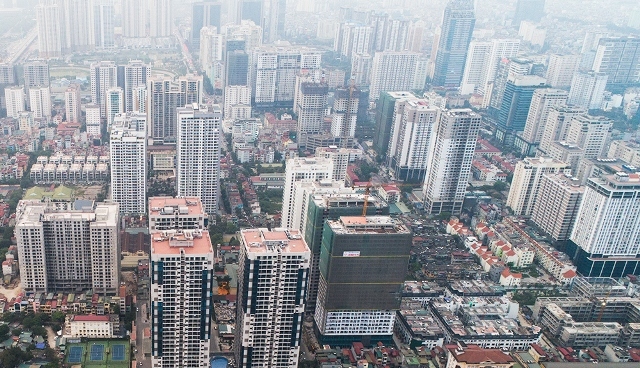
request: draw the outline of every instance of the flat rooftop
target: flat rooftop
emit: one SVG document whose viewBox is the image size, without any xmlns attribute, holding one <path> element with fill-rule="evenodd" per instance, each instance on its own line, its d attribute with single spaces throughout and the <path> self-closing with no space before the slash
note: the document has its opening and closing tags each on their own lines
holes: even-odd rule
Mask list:
<svg viewBox="0 0 640 368">
<path fill-rule="evenodd" d="M 408 234 L 411 232 L 401 223 L 396 221 L 388 216 L 342 216 L 337 220 L 331 221 L 327 221 L 328 225 L 333 229 L 335 233 L 378 233 L 376 234 L 385 233 Z"/>
<path fill-rule="evenodd" d="M 208 231 L 204 230 L 185 230 L 180 232 L 174 230 L 170 231 L 162 231 L 151 233 L 151 255 L 179 255 L 183 250 L 185 254 L 194 255 L 213 253 L 210 237 Z"/>
<path fill-rule="evenodd" d="M 247 253 L 263 253 L 274 252 L 279 248 L 282 253 L 301 253 L 310 251 L 299 230 L 291 230 L 283 228 L 277 228 L 270 230 L 266 228 L 251 229 L 241 230 L 241 237 Z"/>
<path fill-rule="evenodd" d="M 149 216 L 173 216 L 177 213 L 181 215 L 206 215 L 203 208 L 200 198 L 196 197 L 182 197 L 178 198 L 174 197 L 151 197 L 149 200 Z"/>
</svg>

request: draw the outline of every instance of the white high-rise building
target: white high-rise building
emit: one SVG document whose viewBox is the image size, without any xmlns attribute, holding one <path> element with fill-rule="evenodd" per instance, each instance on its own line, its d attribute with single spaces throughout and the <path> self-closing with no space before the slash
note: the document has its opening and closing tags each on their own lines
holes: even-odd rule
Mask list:
<svg viewBox="0 0 640 368">
<path fill-rule="evenodd" d="M 544 174 L 557 174 L 559 173 L 571 175 L 570 164 L 546 157 L 533 158 L 527 157 L 523 161 L 517 162 L 507 201 L 507 206 L 510 207 L 514 214 L 520 216 L 530 216 L 537 198 L 540 187 L 541 179 Z"/>
<path fill-rule="evenodd" d="M 363 155 L 363 151 L 358 148 L 339 148 L 336 146 L 331 146 L 327 147 L 319 147 L 315 149 L 315 157 L 323 157 L 329 159 L 333 162 L 333 173 L 332 177 L 334 181 L 339 181 L 344 183 L 347 178 L 347 168 L 350 163 L 356 161 Z"/>
<path fill-rule="evenodd" d="M 567 139 L 567 142 L 575 144 L 581 148 L 584 152 L 584 158 L 596 159 L 602 156 L 606 156 L 609 141 L 611 137 L 611 133 L 613 126 L 613 121 L 605 117 L 601 117 L 585 115 L 581 115 L 573 118 L 570 123 Z"/>
<path fill-rule="evenodd" d="M 110 158 L 111 200 L 119 204 L 120 212 L 124 214 L 142 214 L 146 212 L 146 176 L 147 168 L 146 149 L 147 145 L 146 134 L 146 114 L 132 112 L 115 115 L 114 121 L 111 126 L 110 141 Z"/>
<path fill-rule="evenodd" d="M 368 86 L 371 81 L 371 72 L 373 63 L 373 59 L 372 54 L 366 53 L 364 54 L 357 54 L 352 57 L 351 64 L 351 77 L 356 85 L 361 86 Z"/>
<path fill-rule="evenodd" d="M 134 110 L 134 90 L 137 88 L 146 86 L 147 82 L 151 74 L 151 69 L 149 66 L 138 60 L 133 60 L 123 67 L 124 73 L 124 111 L 127 112 L 133 111 L 144 112 L 139 110 Z"/>
<path fill-rule="evenodd" d="M 373 41 L 374 43 L 373 27 L 356 23 L 341 23 L 339 27 L 338 31 L 334 40 L 334 51 L 349 59 L 356 54 L 364 54 L 372 51 Z"/>
<path fill-rule="evenodd" d="M 95 46 L 102 49 L 113 48 L 115 45 L 114 26 L 115 17 L 114 0 L 92 0 L 92 6 L 95 36 Z"/>
<path fill-rule="evenodd" d="M 579 180 L 563 174 L 544 174 L 541 179 L 540 185 L 536 199 L 533 205 L 532 217 L 532 221 L 548 234 L 556 241 L 563 241 L 568 239 L 571 233 L 579 207 L 581 203 L 585 188 L 579 184 Z"/>
<path fill-rule="evenodd" d="M 464 94 L 476 93 L 483 94 L 487 91 L 487 85 L 495 80 L 495 78 L 500 60 L 504 58 L 510 58 L 515 56 L 519 53 L 520 39 L 495 39 L 490 41 L 473 41 L 470 43 L 461 88 L 461 93 Z"/>
<path fill-rule="evenodd" d="M 285 185 L 283 193 L 281 225 L 284 228 L 293 228 L 293 220 L 295 203 L 294 196 L 294 187 L 295 183 L 304 179 L 319 181 L 325 179 L 333 179 L 333 163 L 330 159 L 319 157 L 307 157 L 305 158 L 294 158 L 287 160 L 285 172 Z"/>
<path fill-rule="evenodd" d="M 381 92 L 408 90 L 413 86 L 413 82 L 416 70 L 416 67 L 420 54 L 411 52 L 377 52 L 373 59 L 370 84 L 370 100 L 377 100 Z"/>
<path fill-rule="evenodd" d="M 156 140 L 168 142 L 175 142 L 177 131 L 177 109 L 194 103 L 198 104 L 202 103 L 203 83 L 203 77 L 189 74 L 174 80 L 171 78 L 159 76 L 153 77 L 149 79 L 147 88 L 148 98 L 147 114 L 148 113 L 149 136 Z"/>
<path fill-rule="evenodd" d="M 50 86 L 50 72 L 48 62 L 45 60 L 30 60 L 23 65 L 24 84 L 25 88 L 36 87 Z"/>
<path fill-rule="evenodd" d="M 73 203 L 55 202 L 20 201 L 17 208 L 15 233 L 20 263 L 21 284 L 24 290 L 30 292 L 76 292 L 80 290 L 89 290 L 102 295 L 115 295 L 119 287 L 120 253 L 118 207 L 117 203 L 98 203 L 89 210 L 85 208 L 79 209 L 73 208 Z"/>
<path fill-rule="evenodd" d="M 154 266 L 150 269 L 151 283 L 151 302 L 150 302 L 153 344 L 151 350 L 152 363 L 154 367 L 171 368 L 177 367 L 198 368 L 209 365 L 210 338 L 213 314 L 213 308 L 211 296 L 215 280 L 214 271 L 214 255 L 208 230 L 193 229 L 183 230 L 171 229 L 171 230 L 151 232 L 151 261 Z"/>
<path fill-rule="evenodd" d="M 545 129 L 550 111 L 552 107 L 566 105 L 568 94 L 565 90 L 545 88 L 535 90 L 533 94 L 522 138 L 530 144 L 537 144 L 541 142 Z"/>
<path fill-rule="evenodd" d="M 554 106 L 549 109 L 547 117 L 547 122 L 544 128 L 543 135 L 537 152 L 543 155 L 548 154 L 551 144 L 557 141 L 566 141 L 568 136 L 569 126 L 572 119 L 576 116 L 586 114 L 586 110 L 578 107 L 570 106 Z"/>
<path fill-rule="evenodd" d="M 143 38 L 147 36 L 146 26 L 147 22 L 148 10 L 149 1 L 131 0 L 122 0 L 122 12 L 123 36 L 130 38 Z"/>
<path fill-rule="evenodd" d="M 172 34 L 172 23 L 173 19 L 172 14 L 172 0 L 149 0 L 150 17 L 149 20 L 150 27 L 149 28 L 149 36 L 153 38 L 161 38 L 170 37 Z"/>
<path fill-rule="evenodd" d="M 25 97 L 24 90 L 23 86 L 9 86 L 4 89 L 6 109 L 7 111 L 7 116 L 10 117 L 16 118 L 21 111 L 25 111 Z"/>
<path fill-rule="evenodd" d="M 434 127 L 438 119 L 440 109 L 430 106 L 426 100 L 415 98 L 397 101 L 395 105 L 394 114 L 397 118 L 393 122 L 390 135 L 391 139 L 388 146 L 387 154 L 388 166 L 393 169 L 397 180 L 413 182 L 423 182 L 430 158 L 434 135 Z"/>
<path fill-rule="evenodd" d="M 29 99 L 30 111 L 32 111 L 35 118 L 50 118 L 52 110 L 51 97 L 50 91 L 49 87 L 30 87 L 28 91 L 29 95 Z"/>
<path fill-rule="evenodd" d="M 337 88 L 334 93 L 334 101 L 331 119 L 331 132 L 334 138 L 335 137 L 347 138 L 355 136 L 356 125 L 357 121 L 360 95 L 360 90 L 354 86 L 352 87 L 347 87 Z"/>
<path fill-rule="evenodd" d="M 114 87 L 116 88 L 111 88 L 106 91 L 106 115 L 107 129 L 110 129 L 114 121 L 115 115 L 125 112 L 124 107 L 124 91 L 119 87 Z"/>
<path fill-rule="evenodd" d="M 42 0 L 36 7 L 36 17 L 38 28 L 38 48 L 40 57 L 47 58 L 62 57 L 63 41 L 64 34 L 62 18 L 62 10 L 58 0 Z"/>
<path fill-rule="evenodd" d="M 221 33 L 224 34 L 227 40 L 245 40 L 245 49 L 249 52 L 258 46 L 262 45 L 263 31 L 261 27 L 250 20 L 241 20 L 240 24 L 227 24 L 222 27 Z"/>
<path fill-rule="evenodd" d="M 640 77 L 640 38 L 630 37 L 612 37 L 599 39 L 592 71 L 605 73 L 608 77 L 607 81 L 609 85 L 629 84 L 638 82 Z"/>
<path fill-rule="evenodd" d="M 605 90 L 607 85 L 608 77 L 605 73 L 591 72 L 579 72 L 574 75 L 569 94 L 568 103 L 588 110 L 595 109 L 601 109 L 603 103 Z"/>
<path fill-rule="evenodd" d="M 199 55 L 201 67 L 211 81 L 214 87 L 220 88 L 224 83 L 224 65 L 223 56 L 225 41 L 224 35 L 219 33 L 217 27 L 213 26 L 205 26 L 200 31 L 200 55 Z"/>
<path fill-rule="evenodd" d="M 581 55 L 570 55 L 552 54 L 549 59 L 546 76 L 547 84 L 554 88 L 566 88 L 571 86 L 573 77 L 577 70 L 581 59 Z"/>
<path fill-rule="evenodd" d="M 147 102 L 148 98 L 147 87 L 148 86 L 144 85 L 133 88 L 132 95 L 132 111 L 134 112 L 147 113 Z"/>
<path fill-rule="evenodd" d="M 81 113 L 81 105 L 80 86 L 76 84 L 70 84 L 65 93 L 65 107 L 66 121 L 73 123 L 80 123 Z"/>
<path fill-rule="evenodd" d="M 435 214 L 446 212 L 457 215 L 461 212 L 474 154 L 481 121 L 481 117 L 469 109 L 454 109 L 450 110 L 442 110 L 434 128 L 434 140 L 431 151 L 423 188 L 425 209 L 428 213 Z"/>
<path fill-rule="evenodd" d="M 85 106 L 85 121 L 87 132 L 88 134 L 93 136 L 100 137 L 102 128 L 101 117 L 101 110 L 99 105 L 95 104 L 89 104 Z"/>
<path fill-rule="evenodd" d="M 62 0 L 64 18 L 59 20 L 63 25 L 63 51 L 83 51 L 92 50 L 96 45 L 96 36 L 95 13 L 92 9 L 94 2 L 85 0 Z"/>
<path fill-rule="evenodd" d="M 277 367 L 288 368 L 297 367 L 299 360 L 302 328 L 311 253 L 301 233 L 297 230 L 282 228 L 270 229 L 262 228 L 242 230 L 240 235 L 241 245 L 238 274 L 238 293 L 236 325 L 237 329 L 235 344 L 236 348 L 236 362 L 239 367 L 255 368 L 260 367 Z"/>
<path fill-rule="evenodd" d="M 99 105 L 101 108 L 101 116 L 106 118 L 106 109 L 107 105 L 106 96 L 106 91 L 110 89 L 118 86 L 118 68 L 115 62 L 107 61 L 103 61 L 91 64 L 90 69 L 90 81 L 92 102 Z"/>
<path fill-rule="evenodd" d="M 296 77 L 296 91 L 294 99 L 294 113 L 298 115 L 298 126 L 297 130 L 300 135 L 313 134 L 322 132 L 323 120 L 326 112 L 329 86 L 322 80 L 316 80 L 310 76 L 304 76 L 300 75 Z"/>
<path fill-rule="evenodd" d="M 178 130 L 177 145 L 177 192 L 179 196 L 194 196 L 200 198 L 206 212 L 213 216 L 218 210 L 219 185 L 220 177 L 220 149 L 222 112 L 218 104 L 210 107 L 194 104 L 177 109 Z"/>
<path fill-rule="evenodd" d="M 224 116 L 225 120 L 244 119 L 251 118 L 251 114 L 252 110 L 251 105 L 251 89 L 249 86 L 239 85 L 225 86 L 224 107 Z"/>
</svg>

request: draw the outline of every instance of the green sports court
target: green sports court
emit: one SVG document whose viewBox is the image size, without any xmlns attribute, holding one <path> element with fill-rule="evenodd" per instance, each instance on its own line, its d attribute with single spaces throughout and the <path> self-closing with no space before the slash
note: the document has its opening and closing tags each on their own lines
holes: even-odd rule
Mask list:
<svg viewBox="0 0 640 368">
<path fill-rule="evenodd" d="M 126 368 L 130 367 L 131 356 L 130 355 L 131 348 L 129 340 L 111 339 L 88 339 L 78 343 L 74 343 L 66 345 L 66 350 L 65 363 L 71 366 L 79 365 L 88 368 Z"/>
</svg>

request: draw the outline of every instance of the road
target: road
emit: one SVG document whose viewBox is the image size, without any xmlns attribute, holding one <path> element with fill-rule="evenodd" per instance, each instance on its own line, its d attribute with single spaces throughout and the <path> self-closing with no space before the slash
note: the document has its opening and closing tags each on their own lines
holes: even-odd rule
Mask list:
<svg viewBox="0 0 640 368">
<path fill-rule="evenodd" d="M 147 308 L 147 301 L 139 298 L 136 305 L 137 309 L 136 326 L 136 343 L 137 353 L 135 353 L 135 358 L 138 363 L 142 362 L 142 365 L 138 365 L 139 367 L 148 368 L 152 367 L 150 355 L 151 352 L 147 352 L 149 357 L 145 357 L 144 352 L 144 328 L 150 328 L 150 321 L 148 317 Z"/>
</svg>

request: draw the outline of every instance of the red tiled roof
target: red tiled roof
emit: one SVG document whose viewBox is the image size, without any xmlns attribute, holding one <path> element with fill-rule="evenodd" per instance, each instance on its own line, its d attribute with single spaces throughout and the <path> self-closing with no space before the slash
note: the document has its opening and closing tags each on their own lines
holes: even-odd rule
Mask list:
<svg viewBox="0 0 640 368">
<path fill-rule="evenodd" d="M 108 322 L 110 319 L 108 315 L 76 315 L 73 320 L 73 321 L 78 322 Z"/>
<path fill-rule="evenodd" d="M 450 354 L 452 354 L 455 360 L 459 362 L 464 362 L 468 364 L 477 364 L 486 363 L 505 364 L 513 362 L 515 361 L 507 354 L 498 349 L 484 349 L 474 345 L 468 345 L 461 353 L 456 345 L 447 345 Z"/>
</svg>

